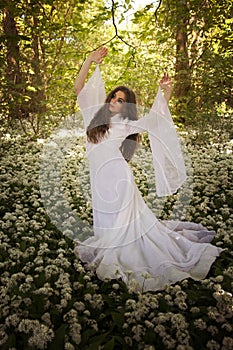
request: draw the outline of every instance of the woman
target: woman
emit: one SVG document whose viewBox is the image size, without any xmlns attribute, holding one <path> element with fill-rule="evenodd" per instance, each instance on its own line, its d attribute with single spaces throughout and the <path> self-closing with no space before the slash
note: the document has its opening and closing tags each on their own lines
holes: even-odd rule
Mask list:
<svg viewBox="0 0 233 350">
<path fill-rule="evenodd" d="M 160 87 L 150 113 L 142 118 L 137 119 L 136 102 L 134 93 L 128 88 L 121 86 L 112 91 L 106 98 L 104 84 L 101 77 L 99 67 L 107 53 L 107 49 L 102 47 L 91 53 L 83 65 L 75 83 L 75 87 L 87 134 L 87 141 L 86 148 L 90 166 L 90 173 L 94 227 L 94 236 L 77 245 L 76 250 L 81 260 L 87 263 L 89 267 L 95 268 L 99 279 L 111 279 L 120 278 L 128 285 L 133 284 L 137 290 L 143 291 L 164 289 L 166 285 L 171 284 L 186 278 L 200 279 L 205 277 L 212 263 L 222 250 L 208 243 L 214 238 L 214 232 L 206 230 L 202 225 L 188 222 L 172 221 L 159 221 L 145 203 L 138 189 L 135 184 L 131 170 L 127 162 L 132 157 L 137 145 L 138 133 L 148 131 L 155 172 L 157 196 L 165 196 L 176 192 L 186 179 L 185 167 L 174 125 L 172 121 L 168 107 L 168 103 L 172 89 L 170 78 L 165 74 L 160 82 Z M 90 66 L 93 62 L 97 63 L 97 67 L 91 78 L 85 83 Z"/>
</svg>

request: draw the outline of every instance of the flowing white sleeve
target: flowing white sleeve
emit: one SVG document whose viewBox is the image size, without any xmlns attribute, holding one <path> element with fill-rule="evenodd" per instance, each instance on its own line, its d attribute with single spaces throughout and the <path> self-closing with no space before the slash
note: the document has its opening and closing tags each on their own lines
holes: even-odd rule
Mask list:
<svg viewBox="0 0 233 350">
<path fill-rule="evenodd" d="M 180 144 L 172 118 L 166 101 L 160 88 L 159 90 L 152 107 L 148 115 L 136 121 L 129 121 L 129 134 L 147 130 L 148 132 L 153 159 L 153 163 L 155 172 L 156 192 L 159 197 L 170 195 L 176 192 L 186 180 L 186 171 L 183 156 L 181 150 Z"/>
<path fill-rule="evenodd" d="M 87 129 L 88 126 L 94 115 L 100 107 L 104 102 L 106 98 L 105 86 L 104 85 L 100 71 L 99 65 L 97 65 L 95 71 L 79 93 L 77 100 L 83 117 L 85 129 Z"/>
</svg>

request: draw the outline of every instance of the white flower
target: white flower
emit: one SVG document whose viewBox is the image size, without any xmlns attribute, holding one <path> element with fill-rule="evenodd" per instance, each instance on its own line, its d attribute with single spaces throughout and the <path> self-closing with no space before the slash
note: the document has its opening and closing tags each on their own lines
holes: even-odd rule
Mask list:
<svg viewBox="0 0 233 350">
<path fill-rule="evenodd" d="M 35 346 L 39 349 L 45 349 L 48 343 L 51 342 L 54 337 L 54 333 L 52 329 L 50 329 L 46 326 L 45 325 L 41 325 L 40 329 L 35 332 L 28 340 L 28 344 L 31 346 Z"/>
<path fill-rule="evenodd" d="M 203 330 L 207 328 L 207 324 L 206 323 L 203 319 L 200 318 L 194 321 L 194 323 L 195 327 L 201 330 Z"/>
<path fill-rule="evenodd" d="M 154 326 L 155 325 L 151 322 L 147 320 L 145 320 L 145 326 L 149 328 L 153 328 Z"/>
<path fill-rule="evenodd" d="M 69 333 L 74 343 L 77 345 L 81 342 L 81 337 L 80 332 L 82 327 L 81 326 L 81 325 L 76 322 L 75 322 L 70 325 L 70 331 Z"/>
<path fill-rule="evenodd" d="M 120 288 L 119 284 L 116 284 L 116 283 L 112 285 L 113 289 L 118 290 Z"/>
<path fill-rule="evenodd" d="M 182 344 L 186 346 L 189 346 L 189 342 L 190 338 L 189 334 L 187 330 L 184 330 L 178 329 L 176 333 L 176 337 L 178 342 L 180 343 L 178 344 Z"/>
<path fill-rule="evenodd" d="M 128 346 L 132 347 L 133 341 L 133 339 L 131 337 L 127 336 L 125 336 L 124 339 L 127 345 L 130 345 Z"/>
<path fill-rule="evenodd" d="M 216 335 L 217 333 L 218 335 L 219 330 L 218 332 L 218 328 L 212 325 L 210 325 L 207 329 L 209 333 L 211 333 L 212 336 Z"/>
<path fill-rule="evenodd" d="M 5 321 L 5 324 L 9 327 L 14 326 L 12 327 L 17 327 L 20 322 L 20 318 L 18 314 L 13 314 L 9 316 L 8 316 Z"/>
<path fill-rule="evenodd" d="M 75 348 L 71 343 L 67 342 L 65 344 L 65 350 L 75 350 Z"/>
<path fill-rule="evenodd" d="M 188 326 L 188 324 L 185 319 L 183 315 L 179 314 L 174 314 L 171 318 L 172 325 L 176 328 L 183 329 L 187 328 Z"/>
<path fill-rule="evenodd" d="M 50 315 L 47 311 L 45 314 L 41 316 L 42 322 L 43 320 L 45 324 L 49 327 L 52 325 Z"/>
<path fill-rule="evenodd" d="M 222 325 L 222 329 L 224 329 L 230 333 L 233 332 L 233 325 L 227 324 L 229 323 L 225 323 Z"/>
<path fill-rule="evenodd" d="M 132 332 L 134 333 L 133 337 L 136 341 L 140 341 L 143 335 L 145 334 L 145 330 L 142 325 L 136 325 L 132 327 Z"/>
<path fill-rule="evenodd" d="M 176 350 L 192 350 L 194 349 L 190 346 L 185 344 L 186 345 L 183 345 L 179 344 L 176 348 Z"/>
<path fill-rule="evenodd" d="M 233 349 L 233 338 L 231 337 L 224 337 L 224 338 L 222 342 L 222 346 L 221 350 L 226 350 Z"/>
<path fill-rule="evenodd" d="M 86 321 L 88 326 L 92 328 L 97 332 L 99 329 L 98 330 L 98 325 L 96 321 L 92 319 L 91 320 L 89 319 Z"/>
<path fill-rule="evenodd" d="M 199 313 L 200 312 L 200 308 L 198 307 L 191 307 L 190 310 L 190 312 L 195 313 Z"/>
<path fill-rule="evenodd" d="M 84 295 L 84 299 L 85 301 L 89 301 L 89 303 L 92 299 L 92 297 L 90 293 Z"/>
<path fill-rule="evenodd" d="M 127 303 L 125 304 L 127 308 L 132 308 L 133 310 L 136 306 L 136 301 L 133 299 L 129 299 L 125 302 Z"/>
<path fill-rule="evenodd" d="M 164 326 L 160 324 L 161 325 L 157 325 L 154 329 L 155 333 L 157 333 L 161 336 L 160 337 L 164 338 L 162 337 L 166 336 L 167 332 L 165 327 Z"/>
<path fill-rule="evenodd" d="M 214 340 L 210 340 L 209 342 L 208 340 L 206 347 L 207 345 L 207 349 L 214 350 L 218 350 L 220 349 L 220 345 Z"/>
<path fill-rule="evenodd" d="M 81 311 L 85 310 L 85 304 L 83 302 L 79 301 L 74 303 L 74 307 L 76 310 Z"/>
</svg>

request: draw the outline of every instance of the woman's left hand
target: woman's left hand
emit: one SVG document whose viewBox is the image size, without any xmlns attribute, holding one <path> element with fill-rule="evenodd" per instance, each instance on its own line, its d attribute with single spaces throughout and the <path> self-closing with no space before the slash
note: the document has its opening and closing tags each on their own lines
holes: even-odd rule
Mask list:
<svg viewBox="0 0 233 350">
<path fill-rule="evenodd" d="M 161 80 L 160 81 L 160 87 L 166 91 L 171 92 L 172 90 L 172 83 L 171 79 L 168 74 L 169 73 L 165 72 Z"/>
<path fill-rule="evenodd" d="M 167 72 L 165 72 L 161 80 L 160 81 L 160 86 L 164 91 L 164 95 L 167 101 L 168 102 L 170 98 L 172 91 L 172 81 Z"/>
</svg>

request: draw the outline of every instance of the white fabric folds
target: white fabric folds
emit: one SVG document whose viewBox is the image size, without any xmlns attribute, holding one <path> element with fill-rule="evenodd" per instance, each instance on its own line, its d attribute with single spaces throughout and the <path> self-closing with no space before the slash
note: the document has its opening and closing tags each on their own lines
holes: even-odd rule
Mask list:
<svg viewBox="0 0 233 350">
<path fill-rule="evenodd" d="M 131 134 L 139 132 L 148 131 L 151 149 L 152 149 L 153 160 L 155 172 L 156 192 L 159 197 L 173 194 L 179 189 L 186 179 L 186 173 L 185 166 L 179 142 L 173 121 L 165 99 L 160 88 L 149 114 L 136 121 L 128 121 L 128 134 Z M 84 120 L 85 129 L 87 128 L 96 111 L 97 111 L 104 102 L 106 97 L 104 83 L 101 76 L 99 66 L 97 65 L 96 70 L 78 96 L 78 101 Z"/>
<path fill-rule="evenodd" d="M 90 168 L 90 179 L 91 183 L 94 235 L 83 242 L 78 242 L 75 249 L 80 259 L 90 267 L 95 269 L 100 279 L 121 278 L 127 285 L 134 284 L 137 290 L 143 291 L 163 289 L 167 285 L 189 277 L 196 279 L 204 278 L 213 262 L 222 250 L 208 243 L 214 238 L 214 232 L 206 230 L 202 225 L 189 222 L 171 221 L 159 221 L 145 203 L 135 183 L 130 166 L 125 160 L 120 150 L 120 146 L 126 137 L 131 134 L 147 131 L 149 136 L 155 172 L 156 190 L 159 197 L 173 194 L 184 182 L 186 178 L 185 166 L 177 134 L 165 99 L 160 88 L 149 114 L 135 121 L 123 119 L 120 114 L 112 116 L 109 131 L 101 142 L 97 144 L 87 142 L 86 147 Z M 96 112 L 104 102 L 106 94 L 98 65 L 95 71 L 78 96 L 78 100 L 86 129 Z"/>
<path fill-rule="evenodd" d="M 160 88 L 150 112 L 150 119 L 152 120 L 152 124 L 149 130 L 149 137 L 153 158 L 156 177 L 156 188 L 158 196 L 166 196 L 174 193 L 179 189 L 186 179 L 186 173 L 185 166 L 179 142 L 173 121 L 165 99 Z"/>
<path fill-rule="evenodd" d="M 83 118 L 85 128 L 86 130 L 88 126 L 95 113 L 96 113 L 99 108 L 101 104 L 103 104 L 106 98 L 105 86 L 100 73 L 99 65 L 98 64 L 93 74 L 81 91 L 78 96 L 78 103 L 80 107 Z"/>
</svg>

